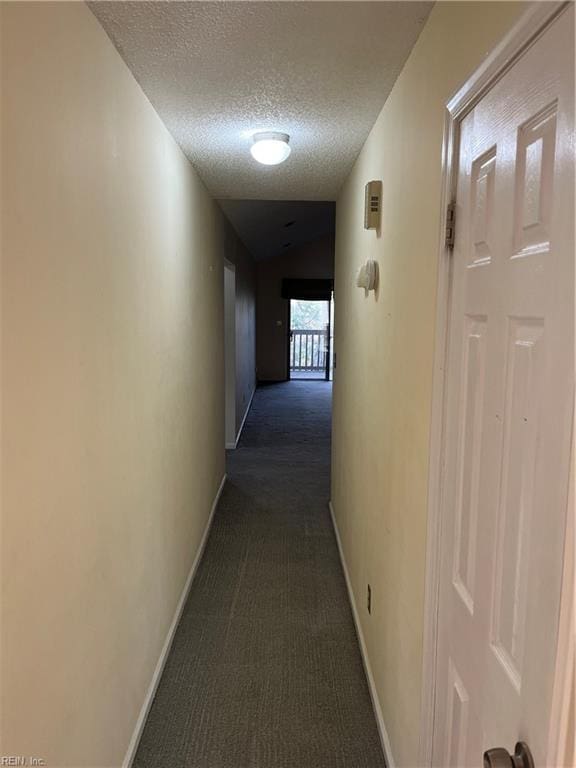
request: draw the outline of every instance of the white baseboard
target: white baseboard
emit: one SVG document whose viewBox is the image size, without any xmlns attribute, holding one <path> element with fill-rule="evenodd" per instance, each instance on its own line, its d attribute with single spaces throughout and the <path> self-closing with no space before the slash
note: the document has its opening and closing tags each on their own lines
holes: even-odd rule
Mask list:
<svg viewBox="0 0 576 768">
<path fill-rule="evenodd" d="M 221 483 L 214 499 L 201 541 L 188 575 L 156 666 L 129 744 L 125 757 L 122 764 L 122 768 L 130 768 L 134 759 L 146 720 L 165 666 L 179 621 L 199 563 L 203 553 L 216 509 L 226 480 L 226 474 L 224 474 Z"/>
<path fill-rule="evenodd" d="M 369 660 L 353 591 L 346 563 L 332 503 L 330 500 L 328 503 L 339 551 L 342 566 L 344 573 L 349 597 L 362 656 L 363 663 L 369 687 L 370 694 L 387 768 L 397 768 L 393 757 L 390 740 L 386 728 Z"/>
<path fill-rule="evenodd" d="M 232 450 L 237 448 L 238 443 L 240 439 L 248 414 L 256 391 L 256 387 L 254 387 L 250 399 L 246 408 L 242 422 L 239 429 L 234 443 L 226 443 L 226 449 Z"/>
</svg>

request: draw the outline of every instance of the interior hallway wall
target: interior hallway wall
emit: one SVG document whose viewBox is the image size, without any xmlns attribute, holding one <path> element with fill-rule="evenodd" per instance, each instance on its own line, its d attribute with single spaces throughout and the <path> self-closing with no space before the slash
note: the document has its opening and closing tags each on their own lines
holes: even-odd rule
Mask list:
<svg viewBox="0 0 576 768">
<path fill-rule="evenodd" d="M 257 262 L 257 376 L 259 381 L 282 381 L 288 378 L 287 341 L 289 330 L 289 301 L 281 296 L 282 278 L 334 279 L 334 236 L 328 235 L 302 246 L 293 248 L 274 258 Z"/>
<path fill-rule="evenodd" d="M 235 326 L 236 389 L 235 400 L 236 436 L 238 434 L 250 403 L 256 384 L 256 264 L 251 254 L 237 236 L 230 224 L 226 220 L 225 258 L 235 265 L 235 277 L 236 303 Z"/>
<path fill-rule="evenodd" d="M 2 381 L 2 518 L 1 755 L 35 755 L 51 766 L 120 766 L 224 472 L 223 373 L 223 254 L 227 229 L 221 212 L 166 129 L 85 3 L 1 3 Z"/>
<path fill-rule="evenodd" d="M 234 445 L 236 438 L 236 325 L 235 267 L 225 262 L 224 269 L 224 361 L 225 383 L 225 443 L 227 447 Z"/>
<path fill-rule="evenodd" d="M 337 200 L 335 303 L 335 348 L 337 355 L 334 388 L 332 500 L 381 706 L 397 766 L 416 766 L 420 712 L 429 449 L 441 193 L 441 152 L 445 103 L 479 65 L 526 7 L 523 3 L 441 2 L 436 4 L 425 27 L 372 130 Z M 382 235 L 363 229 L 364 185 L 371 179 L 383 179 Z M 380 272 L 379 291 L 366 297 L 355 285 L 356 271 L 367 258 L 377 259 Z M 368 615 L 366 604 L 367 583 L 372 587 L 372 613 Z"/>
</svg>

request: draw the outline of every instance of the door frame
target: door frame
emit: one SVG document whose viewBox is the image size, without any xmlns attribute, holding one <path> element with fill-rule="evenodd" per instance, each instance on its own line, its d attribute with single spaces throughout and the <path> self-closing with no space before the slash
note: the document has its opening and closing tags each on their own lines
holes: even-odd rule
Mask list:
<svg viewBox="0 0 576 768">
<path fill-rule="evenodd" d="M 572 701 L 576 696 L 576 596 L 575 577 L 576 555 L 576 522 L 574 514 L 570 515 L 570 510 L 574 510 L 576 503 L 576 470 L 574 460 L 576 456 L 576 439 L 574 420 L 572 426 L 572 458 L 570 475 L 564 556 L 558 642 L 555 677 L 552 704 L 553 714 L 548 746 L 548 758 L 552 765 L 569 766 L 568 760 L 576 757 L 576 726 L 570 720 Z M 576 399 L 573 406 L 576 414 Z"/>
<path fill-rule="evenodd" d="M 292 299 L 287 299 L 287 322 L 286 345 L 286 381 L 290 381 L 292 377 L 291 376 L 291 343 L 292 337 L 291 320 L 292 314 L 291 307 L 291 303 Z"/>
<path fill-rule="evenodd" d="M 438 271 L 430 442 L 429 449 L 427 539 L 425 581 L 423 655 L 419 745 L 419 766 L 432 766 L 435 701 L 437 687 L 436 668 L 442 527 L 442 516 L 444 440 L 446 380 L 448 353 L 448 327 L 450 312 L 452 281 L 452 265 L 451 252 L 445 244 L 446 211 L 449 203 L 455 200 L 458 167 L 459 131 L 461 122 L 470 111 L 518 60 L 525 52 L 571 4 L 571 2 L 540 2 L 527 9 L 508 33 L 486 58 L 479 67 L 447 103 L 445 109 L 442 156 L 441 214 Z M 558 696 L 553 707 L 559 719 L 565 697 Z M 557 673 L 555 688 L 564 683 L 561 668 Z M 569 579 L 564 579 L 563 593 L 570 590 Z M 559 644 L 570 642 L 565 638 L 559 637 Z"/>
<path fill-rule="evenodd" d="M 325 302 L 328 306 L 328 352 L 326 358 L 326 364 L 323 378 L 309 379 L 309 381 L 330 381 L 330 362 L 332 353 L 331 330 L 331 317 L 333 298 L 333 291 L 329 299 L 287 299 L 288 310 L 287 311 L 288 316 L 287 325 L 288 330 L 287 337 L 287 370 L 286 381 L 293 380 L 291 374 L 291 348 L 292 332 L 291 325 L 292 311 L 291 304 L 293 300 Z M 302 379 L 293 379 L 296 380 L 304 380 Z"/>
<path fill-rule="evenodd" d="M 327 301 L 328 318 L 327 331 L 326 359 L 325 362 L 325 381 L 329 381 L 330 377 L 330 369 L 331 347 L 331 325 L 332 303 L 332 296 Z"/>
</svg>

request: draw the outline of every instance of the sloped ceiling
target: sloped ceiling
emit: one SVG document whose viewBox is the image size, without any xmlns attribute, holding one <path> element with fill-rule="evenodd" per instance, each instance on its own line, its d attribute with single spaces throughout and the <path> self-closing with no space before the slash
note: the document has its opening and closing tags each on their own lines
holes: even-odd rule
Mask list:
<svg viewBox="0 0 576 768">
<path fill-rule="evenodd" d="M 326 235 L 334 234 L 335 216 L 335 203 L 329 202 L 279 201 L 239 200 L 220 200 L 220 204 L 224 212 L 239 236 L 256 260 L 268 259 Z"/>
</svg>

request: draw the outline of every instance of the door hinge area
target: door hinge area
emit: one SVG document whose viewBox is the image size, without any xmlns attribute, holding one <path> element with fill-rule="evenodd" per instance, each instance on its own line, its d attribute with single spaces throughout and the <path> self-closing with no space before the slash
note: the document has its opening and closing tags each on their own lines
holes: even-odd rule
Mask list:
<svg viewBox="0 0 576 768">
<path fill-rule="evenodd" d="M 453 201 L 448 204 L 446 212 L 445 237 L 445 246 L 449 249 L 453 249 L 455 240 L 455 224 L 456 202 Z"/>
</svg>

